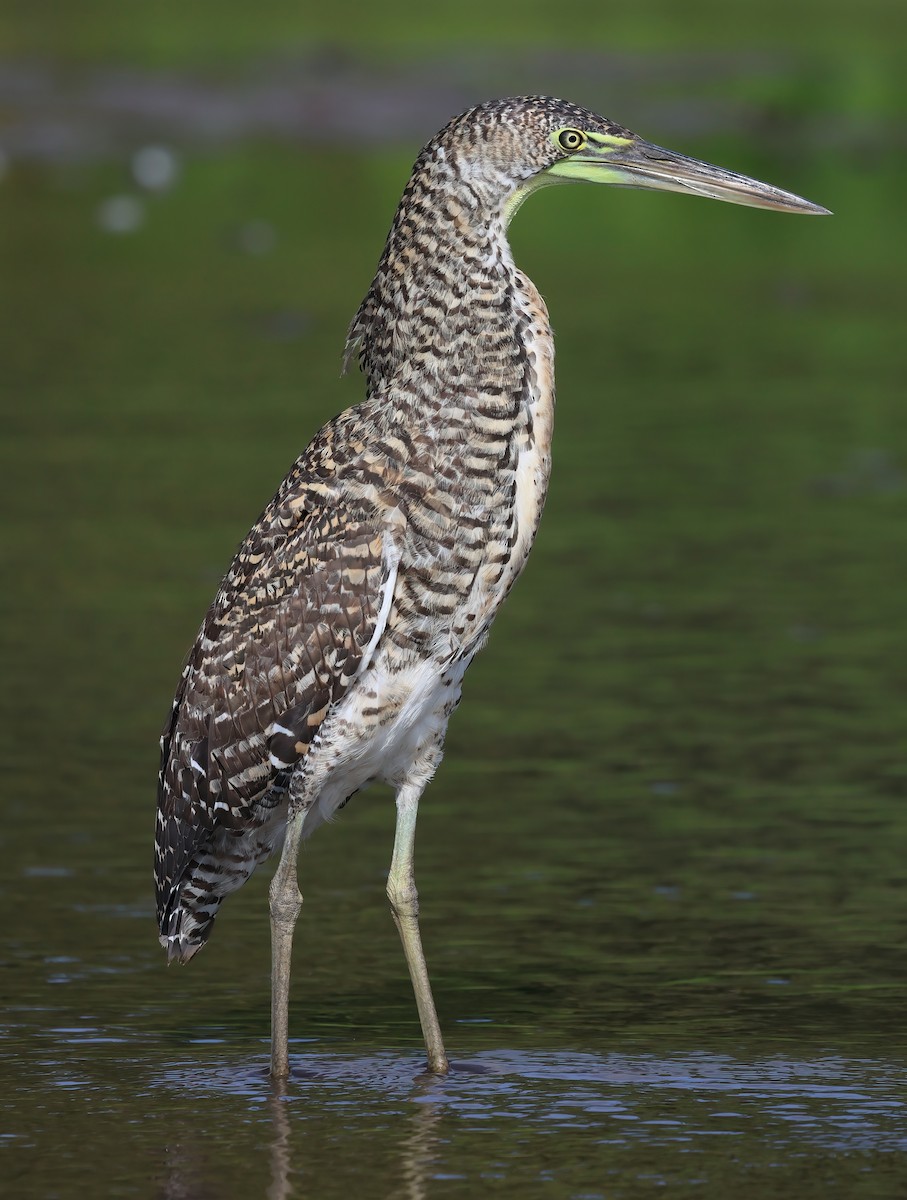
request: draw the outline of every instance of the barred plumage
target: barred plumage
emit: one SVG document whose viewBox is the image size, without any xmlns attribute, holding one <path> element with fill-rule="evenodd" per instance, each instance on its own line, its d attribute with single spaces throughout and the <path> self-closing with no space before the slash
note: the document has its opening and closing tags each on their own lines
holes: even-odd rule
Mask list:
<svg viewBox="0 0 907 1200">
<path fill-rule="evenodd" d="M 205 943 L 221 901 L 283 842 L 285 847 L 270 891 L 274 946 L 272 1072 L 286 1075 L 286 1005 L 291 937 L 299 902 L 295 863 L 299 840 L 371 780 L 385 780 L 397 790 L 398 826 L 388 890 L 407 956 L 433 1070 L 447 1067 L 419 939 L 412 848 L 418 797 L 440 761 L 447 721 L 459 699 L 462 678 L 531 550 L 547 491 L 554 406 L 553 346 L 546 308 L 534 286 L 513 264 L 505 230 L 524 197 L 544 183 L 575 177 L 691 191 L 798 211 L 817 211 L 803 200 L 648 145 L 614 123 L 562 100 L 528 97 L 483 104 L 455 119 L 423 148 L 401 199 L 375 278 L 350 327 L 345 362 L 357 356 L 367 381 L 367 400 L 329 422 L 300 457 L 238 551 L 189 655 L 161 743 L 156 879 L 160 936 L 170 958 L 186 961 Z"/>
</svg>

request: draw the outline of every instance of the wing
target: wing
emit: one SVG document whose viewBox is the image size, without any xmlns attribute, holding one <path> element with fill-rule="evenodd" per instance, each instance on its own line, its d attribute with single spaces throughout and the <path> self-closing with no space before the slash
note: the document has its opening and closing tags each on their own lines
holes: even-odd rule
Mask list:
<svg viewBox="0 0 907 1200">
<path fill-rule="evenodd" d="M 306 755 L 328 711 L 341 699 L 374 650 L 386 622 L 396 575 L 396 557 L 391 538 L 361 506 L 328 503 L 317 480 L 300 480 L 300 463 L 243 543 L 211 607 L 184 668 L 170 717 L 162 737 L 155 877 L 162 942 L 180 925 L 183 884 L 192 881 L 195 890 L 217 890 L 209 878 L 201 885 L 197 877 L 204 859 L 211 874 L 211 857 L 226 838 L 232 842 L 228 856 L 240 852 L 240 840 L 265 823 L 285 791 L 294 766 Z M 242 883 L 254 867 L 254 860 L 214 897 L 207 895 L 208 918 L 193 949 L 202 943 L 222 895 Z"/>
</svg>

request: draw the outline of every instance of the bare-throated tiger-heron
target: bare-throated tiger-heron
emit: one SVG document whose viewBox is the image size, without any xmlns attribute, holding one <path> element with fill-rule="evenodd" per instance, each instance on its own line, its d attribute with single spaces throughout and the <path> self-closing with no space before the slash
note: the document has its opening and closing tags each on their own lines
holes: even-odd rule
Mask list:
<svg viewBox="0 0 907 1200">
<path fill-rule="evenodd" d="M 357 356 L 367 382 L 365 400 L 326 423 L 295 463 L 236 554 L 187 659 L 161 743 L 156 879 L 160 939 L 170 959 L 186 963 L 208 939 L 220 903 L 277 849 L 283 849 L 269 892 L 272 933 L 272 1075 L 289 1075 L 287 1016 L 292 936 L 301 903 L 297 880 L 299 843 L 366 784 L 382 780 L 395 790 L 398 817 L 387 891 L 403 944 L 432 1071 L 449 1069 L 420 940 L 413 854 L 418 800 L 440 762 L 447 723 L 460 698 L 462 679 L 532 548 L 548 487 L 554 403 L 553 344 L 546 306 L 532 282 L 515 266 L 507 238 L 508 223 L 527 196 L 544 185 L 577 181 L 684 192 L 756 207 L 813 215 L 828 211 L 793 194 L 648 143 L 614 122 L 558 98 L 524 97 L 486 102 L 453 119 L 420 152 L 394 218 L 375 277 L 348 331 L 347 361 Z"/>
</svg>

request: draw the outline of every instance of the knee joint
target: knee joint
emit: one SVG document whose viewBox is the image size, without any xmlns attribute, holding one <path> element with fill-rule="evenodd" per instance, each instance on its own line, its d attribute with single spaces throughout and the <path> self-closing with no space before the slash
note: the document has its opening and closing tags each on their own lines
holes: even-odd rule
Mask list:
<svg viewBox="0 0 907 1200">
<path fill-rule="evenodd" d="M 415 885 L 411 883 L 399 885 L 389 879 L 386 891 L 388 899 L 395 914 L 400 917 L 417 917 L 419 910 L 418 895 Z"/>
<path fill-rule="evenodd" d="M 294 924 L 302 907 L 302 895 L 296 890 L 295 894 L 271 895 L 270 900 L 270 914 L 275 921 L 286 924 Z"/>
</svg>

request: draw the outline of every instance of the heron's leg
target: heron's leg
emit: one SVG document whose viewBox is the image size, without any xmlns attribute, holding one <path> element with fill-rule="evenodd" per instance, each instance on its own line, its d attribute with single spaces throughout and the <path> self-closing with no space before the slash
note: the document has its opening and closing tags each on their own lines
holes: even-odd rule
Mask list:
<svg viewBox="0 0 907 1200">
<path fill-rule="evenodd" d="M 290 815 L 279 865 L 272 879 L 269 892 L 272 948 L 272 967 L 271 1076 L 275 1079 L 286 1079 L 289 1075 L 288 1046 L 288 1006 L 293 932 L 302 904 L 297 879 L 297 858 L 306 809 L 302 809 Z"/>
<path fill-rule="evenodd" d="M 437 1074 L 446 1074 L 449 1068 L 432 994 L 418 924 L 418 896 L 415 884 L 413 862 L 415 831 L 419 800 L 423 787 L 406 784 L 396 793 L 397 821 L 392 861 L 387 884 L 387 893 L 402 942 L 413 987 L 427 1051 L 429 1068 Z"/>
</svg>

